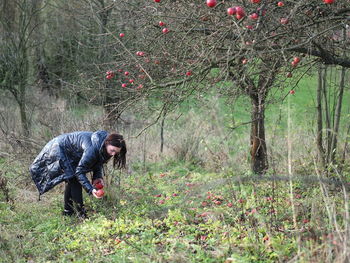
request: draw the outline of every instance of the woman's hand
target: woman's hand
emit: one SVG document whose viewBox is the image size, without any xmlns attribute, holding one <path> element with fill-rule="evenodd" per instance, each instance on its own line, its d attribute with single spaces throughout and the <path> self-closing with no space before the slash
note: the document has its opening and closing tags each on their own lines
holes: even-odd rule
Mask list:
<svg viewBox="0 0 350 263">
<path fill-rule="evenodd" d="M 95 198 L 99 199 L 103 197 L 104 193 L 104 191 L 102 189 L 98 190 L 94 189 L 92 190 L 92 194 Z"/>
</svg>

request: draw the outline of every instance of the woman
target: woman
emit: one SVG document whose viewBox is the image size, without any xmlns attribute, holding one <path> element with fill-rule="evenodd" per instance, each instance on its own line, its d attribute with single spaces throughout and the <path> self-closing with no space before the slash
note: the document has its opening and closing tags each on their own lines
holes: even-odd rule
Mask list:
<svg viewBox="0 0 350 263">
<path fill-rule="evenodd" d="M 108 134 L 106 131 L 99 131 L 95 132 L 80 131 L 60 135 L 48 142 L 36 158 L 30 167 L 30 172 L 33 180 L 39 192 L 39 196 L 48 191 L 58 184 L 64 181 L 66 182 L 64 197 L 64 215 L 74 215 L 74 203 L 76 206 L 76 210 L 81 217 L 86 217 L 86 213 L 83 205 L 82 188 L 88 193 L 97 198 L 102 198 L 96 194 L 97 190 L 94 185 L 99 181 L 103 186 L 103 181 L 102 177 L 103 171 L 103 164 L 113 157 L 113 165 L 119 168 L 125 168 L 127 151 L 125 142 L 122 135 L 115 133 Z M 92 179 L 93 184 L 87 179 L 86 173 L 93 172 Z"/>
</svg>

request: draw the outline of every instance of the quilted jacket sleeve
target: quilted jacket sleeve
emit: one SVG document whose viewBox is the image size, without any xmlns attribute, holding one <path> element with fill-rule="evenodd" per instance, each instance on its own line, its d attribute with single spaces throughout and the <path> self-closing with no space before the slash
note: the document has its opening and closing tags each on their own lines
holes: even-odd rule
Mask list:
<svg viewBox="0 0 350 263">
<path fill-rule="evenodd" d="M 93 175 L 92 180 L 99 179 L 97 178 L 102 178 L 103 174 L 103 169 L 102 165 L 96 165 L 93 171 Z"/>
<path fill-rule="evenodd" d="M 87 180 L 86 173 L 87 173 L 92 171 L 97 161 L 97 157 L 95 152 L 93 148 L 89 148 L 84 151 L 84 152 L 80 160 L 75 172 L 75 175 L 81 184 L 84 189 L 87 193 L 91 194 L 93 187 L 88 179 Z"/>
</svg>

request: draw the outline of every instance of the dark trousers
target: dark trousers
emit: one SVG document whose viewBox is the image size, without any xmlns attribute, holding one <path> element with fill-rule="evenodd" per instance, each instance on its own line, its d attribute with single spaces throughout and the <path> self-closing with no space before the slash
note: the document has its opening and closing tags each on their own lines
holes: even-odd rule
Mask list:
<svg viewBox="0 0 350 263">
<path fill-rule="evenodd" d="M 80 214 L 85 214 L 84 206 L 83 202 L 82 187 L 77 178 L 73 177 L 66 182 L 64 196 L 64 208 L 66 213 L 72 213 L 76 211 Z M 75 208 L 74 210 L 74 206 L 75 204 Z"/>
</svg>

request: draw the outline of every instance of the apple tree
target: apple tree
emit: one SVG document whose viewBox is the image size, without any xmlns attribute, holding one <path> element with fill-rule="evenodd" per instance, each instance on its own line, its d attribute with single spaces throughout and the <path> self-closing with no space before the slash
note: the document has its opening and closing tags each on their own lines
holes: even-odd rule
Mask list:
<svg viewBox="0 0 350 263">
<path fill-rule="evenodd" d="M 266 0 L 222 1 L 211 0 L 203 1 L 179 1 L 149 1 L 136 4 L 120 3 L 119 8 L 131 8 L 134 16 L 130 18 L 137 27 L 123 32 L 123 37 L 114 34 L 115 45 L 119 47 L 116 51 L 120 59 L 112 73 L 119 74 L 120 85 L 124 88 L 123 92 L 135 94 L 134 99 L 156 96 L 163 99 L 164 105 L 159 109 L 163 112 L 179 103 L 195 92 L 203 92 L 217 87 L 213 84 L 219 81 L 230 81 L 233 85 L 220 87 L 218 91 L 229 98 L 240 95 L 249 96 L 251 103 L 251 152 L 251 166 L 254 173 L 263 174 L 268 167 L 264 120 L 265 107 L 271 102 L 271 89 L 283 87 L 286 80 L 296 75 L 301 75 L 317 63 L 336 65 L 350 68 L 350 59 L 346 56 L 348 47 L 334 38 L 338 31 L 348 27 L 350 10 L 347 0 L 278 1 Z M 114 105 L 122 112 L 122 107 L 127 104 L 118 103 Z M 128 45 L 130 36 L 133 42 L 132 47 Z"/>
</svg>

